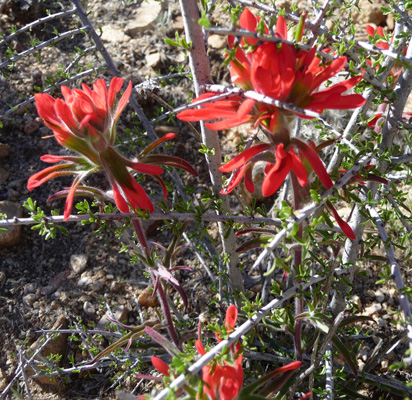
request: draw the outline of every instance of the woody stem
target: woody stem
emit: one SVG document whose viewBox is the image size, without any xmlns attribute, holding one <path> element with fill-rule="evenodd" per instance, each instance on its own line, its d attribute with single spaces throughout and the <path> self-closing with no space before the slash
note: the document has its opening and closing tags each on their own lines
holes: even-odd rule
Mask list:
<svg viewBox="0 0 412 400">
<path fill-rule="evenodd" d="M 295 319 L 295 325 L 294 338 L 297 361 L 302 361 L 302 342 L 301 338 L 302 328 L 302 319 Z M 296 210 L 300 208 L 301 201 L 302 195 L 302 189 L 297 180 L 295 173 L 291 172 L 292 185 L 293 189 L 294 199 L 294 206 Z M 294 250 L 294 266 L 295 272 L 299 272 L 300 266 L 302 262 L 302 245 L 297 245 Z M 295 299 L 295 316 L 300 315 L 303 311 L 303 300 L 302 295 L 298 295 Z M 300 224 L 297 234 L 298 238 L 302 238 L 302 224 Z M 301 283 L 298 280 L 297 283 Z"/>
</svg>

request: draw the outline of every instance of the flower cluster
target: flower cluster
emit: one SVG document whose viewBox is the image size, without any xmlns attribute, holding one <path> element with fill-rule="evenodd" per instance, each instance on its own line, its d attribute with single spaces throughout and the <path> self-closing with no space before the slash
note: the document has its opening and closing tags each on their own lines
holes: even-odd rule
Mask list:
<svg viewBox="0 0 412 400">
<path fill-rule="evenodd" d="M 230 350 L 231 356 L 234 361 L 230 364 L 224 360 L 223 364 L 216 362 L 211 366 L 205 366 L 202 370 L 202 379 L 204 383 L 204 392 L 208 397 L 206 398 L 213 400 L 219 399 L 222 400 L 231 400 L 236 398 L 242 387 L 243 381 L 243 373 L 242 362 L 243 356 L 241 353 L 241 344 L 239 343 L 236 345 L 231 345 Z M 237 322 L 238 312 L 236 306 L 232 305 L 226 310 L 225 326 L 227 334 L 232 333 Z M 198 353 L 203 356 L 206 352 L 200 339 L 198 339 L 195 344 Z M 216 331 L 216 337 L 219 342 L 222 340 L 219 334 Z"/>
<path fill-rule="evenodd" d="M 203 366 L 201 375 L 203 384 L 196 395 L 196 399 L 201 400 L 231 400 L 251 398 L 259 399 L 270 398 L 286 384 L 289 379 L 303 363 L 299 361 L 295 361 L 274 370 L 245 387 L 242 387 L 244 374 L 242 364 L 243 356 L 241 343 L 235 343 L 230 346 L 224 361 L 219 361 L 215 360 L 209 365 Z M 226 312 L 224 331 L 225 335 L 229 335 L 234 331 L 238 316 L 238 308 L 234 305 L 230 305 Z M 172 373 L 168 365 L 158 357 L 153 356 L 151 360 L 154 367 L 165 376 L 170 377 Z M 201 356 L 205 355 L 206 351 L 201 341 L 200 334 L 200 323 L 199 326 L 199 338 L 194 345 Z M 215 332 L 216 338 L 219 342 L 223 340 L 221 332 Z M 310 394 L 310 392 L 299 399 L 301 400 L 308 398 Z"/>
<path fill-rule="evenodd" d="M 218 362 L 214 361 L 213 365 L 202 367 L 202 377 L 203 385 L 201 397 L 197 398 L 204 400 L 235 400 L 241 389 L 243 382 L 243 375 L 241 347 L 240 343 L 230 346 L 230 352 L 233 362 Z M 227 309 L 225 323 L 226 332 L 229 334 L 233 331 L 237 320 L 238 312 L 236 306 L 232 305 Z M 170 377 L 169 366 L 156 356 L 152 356 L 152 365 L 161 373 L 166 376 Z M 206 352 L 200 338 L 196 341 L 195 346 L 199 354 L 203 356 Z M 221 341 L 220 335 L 216 332 L 217 341 Z"/>
<path fill-rule="evenodd" d="M 114 77 L 108 89 L 104 80 L 100 78 L 93 86 L 93 90 L 83 83 L 82 89 L 70 89 L 62 85 L 62 92 L 64 99 L 55 99 L 47 94 L 36 94 L 35 98 L 38 111 L 46 126 L 52 130 L 57 141 L 64 147 L 81 155 L 79 156 L 66 156 L 44 155 L 40 159 L 47 163 L 61 163 L 45 169 L 31 176 L 28 182 L 28 189 L 32 190 L 52 178 L 68 175 L 74 175 L 75 179 L 70 189 L 65 192 L 67 198 L 64 213 L 65 220 L 69 217 L 76 191 L 81 188 L 81 194 L 89 191 L 92 195 L 96 192 L 93 188 L 81 187 L 81 183 L 89 174 L 104 170 L 113 188 L 114 199 L 118 208 L 123 212 L 129 212 L 129 205 L 134 209 L 139 209 L 153 211 L 153 206 L 144 189 L 138 184 L 129 171 L 129 169 L 142 173 L 151 175 L 161 184 L 165 197 L 167 193 L 163 180 L 159 176 L 163 171 L 159 165 L 168 165 L 184 169 L 196 176 L 196 172 L 189 163 L 179 158 L 163 155 L 149 155 L 150 152 L 163 142 L 174 138 L 175 134 L 168 134 L 151 145 L 140 153 L 136 161 L 129 160 L 117 152 L 113 147 L 116 139 L 116 124 L 131 95 L 132 88 L 131 81 L 117 104 L 116 95 L 122 89 L 123 79 Z"/>
<path fill-rule="evenodd" d="M 322 90 L 318 90 L 321 84 L 342 71 L 346 63 L 346 57 L 339 57 L 327 65 L 323 60 L 316 55 L 317 48 L 313 46 L 312 50 L 297 49 L 293 46 L 283 42 L 278 43 L 266 42 L 257 46 L 257 39 L 242 39 L 240 47 L 235 51 L 235 59 L 230 61 L 232 82 L 244 89 L 251 89 L 260 94 L 295 106 L 302 109 L 310 110 L 320 113 L 325 109 L 346 109 L 358 107 L 364 104 L 366 100 L 359 94 L 342 95 L 348 90 L 356 85 L 363 77 L 359 76 L 349 79 Z M 200 109 L 188 109 L 178 114 L 178 118 L 189 121 L 212 120 L 221 119 L 221 121 L 207 124 L 210 129 L 218 130 L 230 128 L 251 121 L 257 125 L 261 124 L 272 132 L 280 125 L 285 122 L 284 117 L 289 116 L 291 111 L 273 107 L 252 99 L 245 99 L 238 95 L 229 100 L 223 100 L 201 105 Z M 252 14 L 249 10 L 245 9 L 240 18 L 240 27 L 255 32 L 259 19 Z M 279 15 L 275 36 L 280 39 L 287 40 L 287 26 L 283 17 Z M 202 95 L 192 102 L 196 102 L 213 96 L 217 93 L 208 93 Z M 233 38 L 229 38 L 229 46 L 233 46 Z M 303 114 L 298 115 L 302 117 L 310 118 Z"/>
<path fill-rule="evenodd" d="M 228 194 L 244 179 L 247 190 L 253 194 L 252 170 L 256 161 L 266 161 L 266 165 L 262 191 L 263 196 L 269 196 L 275 193 L 284 181 L 287 175 L 292 171 L 301 187 L 307 186 L 309 174 L 313 169 L 326 189 L 334 186 L 313 143 L 307 144 L 300 139 L 291 137 L 289 126 L 292 117 L 312 118 L 306 111 L 321 113 L 326 109 L 348 109 L 362 106 L 366 100 L 359 94 L 343 95 L 361 80 L 362 76 L 353 77 L 320 90 L 321 85 L 343 70 L 346 64 L 346 57 L 339 57 L 328 64 L 318 56 L 316 46 L 308 50 L 293 46 L 287 39 L 287 26 L 283 16 L 278 16 L 275 36 L 280 43 L 268 42 L 259 43 L 257 39 L 242 38 L 237 48 L 233 37 L 229 37 L 229 45 L 235 57 L 230 61 L 232 82 L 245 90 L 252 90 L 262 97 L 262 102 L 240 94 L 221 100 L 213 101 L 214 93 L 205 93 L 194 100 L 193 105 L 202 100 L 200 107 L 184 110 L 178 114 L 178 118 L 187 121 L 216 121 L 206 123 L 207 127 L 214 130 L 226 129 L 252 121 L 256 129 L 260 125 L 269 142 L 255 145 L 247 149 L 219 169 L 223 172 L 233 172 L 232 178 L 222 192 Z M 245 9 L 239 20 L 240 27 L 252 32 L 256 32 L 260 19 Z M 350 227 L 338 217 L 338 223 L 349 238 L 355 237 Z M 293 106 L 284 108 L 274 106 L 269 102 L 264 102 L 264 97 Z M 268 33 L 268 28 L 264 26 L 265 32 Z M 204 102 L 210 98 L 211 102 Z M 336 217 L 336 212 L 331 210 Z"/>
</svg>

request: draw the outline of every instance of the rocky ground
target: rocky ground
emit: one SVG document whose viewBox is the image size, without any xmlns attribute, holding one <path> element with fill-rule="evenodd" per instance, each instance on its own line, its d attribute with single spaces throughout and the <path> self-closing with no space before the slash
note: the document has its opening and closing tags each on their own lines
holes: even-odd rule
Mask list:
<svg viewBox="0 0 412 400">
<path fill-rule="evenodd" d="M 68 223 L 69 237 L 58 233 L 55 239 L 47 240 L 28 225 L 7 234 L 0 234 L 0 394 L 17 373 L 21 352 L 30 346 L 33 351 L 41 346 L 39 330 L 88 327 L 104 330 L 111 312 L 118 319 L 131 325 L 140 323 L 141 318 L 154 314 L 157 305 L 147 303 L 148 280 L 139 264 L 131 264 L 128 253 L 118 253 L 122 246 L 112 230 L 97 235 L 93 233 L 97 226 Z M 30 195 L 48 216 L 53 208 L 62 211 L 64 200 L 46 203 L 47 197 L 71 182 L 71 178 L 53 180 L 30 193 L 26 187 L 28 177 L 45 166 L 39 159 L 42 154 L 64 154 L 53 139 L 42 139 L 51 133 L 37 117 L 34 105 L 30 103 L 5 116 L 9 109 L 38 88 L 47 88 L 50 77 L 59 73 L 73 61 L 73 44 L 84 51 L 90 47 L 90 41 L 83 33 L 18 61 L 0 81 L 0 119 L 4 125 L 0 132 L 0 212 L 12 216 L 29 216 L 28 211 L 22 205 Z M 96 1 L 87 2 L 87 12 L 94 25 L 102 28 L 102 40 L 124 78 L 142 87 L 136 98 L 150 120 L 165 111 L 152 93 L 177 105 L 184 104 L 190 91 L 190 81 L 183 77 L 163 83 L 141 84 L 149 78 L 176 72 L 187 63 L 184 52 L 166 45 L 163 39 L 182 32 L 183 26 L 176 3 L 128 1 Z M 394 344 L 399 331 L 398 298 L 394 287 L 378 287 L 374 284 L 379 278 L 379 269 L 372 264 L 356 281 L 352 303 L 362 315 L 372 316 L 376 323 L 367 323 L 368 331 L 362 341 L 358 360 L 360 369 L 389 344 Z M 46 377 L 30 383 L 30 391 L 35 399 L 64 398 L 114 398 L 112 385 L 120 375 L 114 367 L 103 370 L 91 370 L 91 379 L 82 379 L 68 374 L 68 380 Z M 86 359 L 91 346 L 102 349 L 108 342 L 95 336 L 87 341 L 84 335 L 78 335 L 79 343 L 69 339 L 67 335 L 61 335 L 42 350 L 42 355 L 63 354 L 59 367 L 67 368 Z M 44 3 L 1 1 L 0 32 L 7 35 L 12 25 L 19 27 L 45 15 L 45 7 L 53 8 L 57 2 Z M 171 151 L 192 163 L 202 176 L 199 192 L 207 185 L 206 166 L 198 153 L 196 140 L 179 121 L 157 124 L 157 132 L 176 131 L 178 135 Z M 55 27 L 60 33 L 77 27 L 78 21 L 74 16 L 69 16 L 12 40 L 12 50 L 20 52 L 30 47 L 29 39 L 49 40 Z M 217 82 L 227 81 L 227 69 L 221 65 L 226 41 L 215 35 L 209 39 L 212 72 Z M 369 23 L 394 25 L 378 11 L 380 6 L 375 2 L 357 18 L 361 27 Z M 199 313 L 207 311 L 203 297 L 208 291 L 200 289 L 192 293 L 188 316 L 195 327 Z M 402 343 L 392 352 L 379 358 L 371 372 L 386 374 L 390 363 L 401 358 L 405 348 Z M 147 392 L 147 383 L 128 377 L 119 382 L 124 391 L 136 390 L 135 394 Z M 124 138 L 137 127 L 130 106 L 118 127 Z M 180 279 L 189 291 L 203 274 L 182 272 Z M 83 71 L 91 63 L 95 68 L 102 64 L 101 59 L 92 51 L 82 56 Z M 108 184 L 102 175 L 96 175 L 90 183 L 107 189 Z M 181 262 L 195 267 L 193 253 L 185 252 Z M 0 43 L 0 63 L 5 59 L 8 48 Z M 230 134 L 223 140 L 228 151 L 234 148 Z M 153 237 L 160 241 L 169 232 L 165 229 Z M 96 74 L 109 78 L 111 73 L 100 69 Z M 400 382 L 411 378 L 406 375 L 394 375 Z M 186 184 L 195 184 L 187 175 L 182 176 Z M 21 384 L 21 399 L 28 395 Z M 71 6 L 65 1 L 59 3 L 67 10 Z M 96 78 L 90 77 L 85 82 L 92 82 Z"/>
</svg>

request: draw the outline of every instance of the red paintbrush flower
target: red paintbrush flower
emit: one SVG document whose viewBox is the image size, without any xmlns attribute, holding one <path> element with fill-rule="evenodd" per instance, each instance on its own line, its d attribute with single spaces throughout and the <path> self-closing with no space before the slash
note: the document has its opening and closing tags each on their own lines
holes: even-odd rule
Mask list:
<svg viewBox="0 0 412 400">
<path fill-rule="evenodd" d="M 134 209 L 138 208 L 152 212 L 153 206 L 144 189 L 138 184 L 128 170 L 131 169 L 141 173 L 153 175 L 162 186 L 165 196 L 167 192 L 163 180 L 158 176 L 164 171 L 157 165 L 168 165 L 178 167 L 197 175 L 189 163 L 179 158 L 162 155 L 148 155 L 152 150 L 166 140 L 174 138 L 175 134 L 167 134 L 144 150 L 137 158 L 137 162 L 126 159 L 113 148 L 116 136 L 116 123 L 130 96 L 132 88 L 131 82 L 117 104 L 115 99 L 123 84 L 123 79 L 114 77 L 108 91 L 104 79 L 99 79 L 93 86 L 93 90 L 83 84 L 83 90 L 62 87 L 63 99 L 55 99 L 47 94 L 35 94 L 36 104 L 40 116 L 48 127 L 52 130 L 57 141 L 63 146 L 80 154 L 81 157 L 44 155 L 41 160 L 48 163 L 62 163 L 45 169 L 31 176 L 28 181 L 27 189 L 32 190 L 47 181 L 53 178 L 66 175 L 75 175 L 75 179 L 68 193 L 64 213 L 64 219 L 69 218 L 76 189 L 80 187 L 81 182 L 90 174 L 104 169 L 113 188 L 114 199 L 119 209 L 123 212 L 129 212 L 129 205 Z"/>
<path fill-rule="evenodd" d="M 233 344 L 230 348 L 230 352 L 233 359 L 233 365 L 225 361 L 223 362 L 216 361 L 210 366 L 206 366 L 202 368 L 202 379 L 205 384 L 203 387 L 203 392 L 207 397 L 204 396 L 200 399 L 219 400 L 235 400 L 241 389 L 243 384 L 243 373 L 242 362 L 243 356 L 241 353 L 241 345 L 239 342 L 237 345 Z M 236 305 L 230 305 L 226 312 L 225 325 L 226 333 L 232 333 L 236 324 L 238 313 Z M 203 356 L 206 352 L 200 338 L 195 342 L 195 346 L 199 354 Z M 218 332 L 216 332 L 216 337 L 218 341 L 222 340 Z M 200 333 L 200 325 L 199 327 L 199 335 Z"/>
<path fill-rule="evenodd" d="M 253 52 L 244 52 L 242 48 L 249 45 L 256 45 L 258 41 L 252 38 L 241 38 L 240 45 L 236 47 L 235 57 L 230 62 L 230 73 L 232 82 L 236 85 L 246 90 L 254 89 L 251 82 L 251 65 L 253 57 Z M 253 32 L 256 32 L 257 25 L 260 21 L 260 18 L 256 16 L 247 9 L 245 9 L 242 13 L 239 20 L 239 26 L 243 29 Z M 276 37 L 281 37 L 285 39 L 287 38 L 287 28 L 286 23 L 282 16 L 279 16 L 277 24 Z M 235 39 L 232 35 L 228 35 L 228 44 L 231 49 L 235 47 Z M 264 25 L 265 33 L 268 35 L 269 31 L 266 25 Z"/>
<path fill-rule="evenodd" d="M 305 165 L 307 161 L 319 177 L 322 183 L 329 189 L 333 184 L 317 152 L 313 147 L 306 144 L 299 139 L 293 138 L 287 147 L 282 143 L 275 145 L 264 143 L 256 145 L 244 151 L 224 165 L 219 169 L 223 172 L 231 172 L 236 170 L 235 174 L 226 188 L 221 193 L 228 194 L 239 184 L 243 177 L 245 177 L 245 184 L 247 189 L 252 193 L 254 192 L 254 185 L 251 179 L 251 174 L 253 166 L 257 161 L 267 161 L 265 172 L 265 177 L 262 187 L 262 195 L 269 196 L 275 193 L 283 182 L 290 171 L 293 171 L 302 187 L 306 186 L 308 175 Z"/>
<path fill-rule="evenodd" d="M 283 102 L 295 105 L 300 108 L 322 113 L 326 109 L 346 109 L 359 107 L 365 103 L 365 99 L 361 95 L 353 94 L 344 96 L 343 93 L 355 86 L 363 78 L 359 75 L 319 91 L 319 87 L 342 70 L 346 64 L 346 57 L 340 57 L 326 65 L 316 54 L 316 46 L 310 50 L 297 49 L 288 43 L 279 43 L 265 42 L 259 46 L 256 39 L 244 38 L 236 50 L 235 59 L 231 61 L 231 74 L 232 82 L 245 89 L 252 89 L 258 93 Z M 287 116 L 293 114 L 288 110 L 281 109 L 249 99 L 238 96 L 226 100 L 222 100 L 207 104 L 203 104 L 197 109 L 189 109 L 177 114 L 178 118 L 185 121 L 220 120 L 219 122 L 206 124 L 211 129 L 218 130 L 225 129 L 251 121 L 255 121 L 255 125 L 261 124 L 273 132 L 280 119 L 279 114 L 274 118 L 272 114 L 277 113 Z M 246 9 L 242 14 L 240 20 L 241 27 L 255 32 L 258 19 Z M 287 34 L 287 27 L 283 18 L 279 16 L 275 36 L 286 40 Z M 205 100 L 208 96 L 212 97 L 215 93 L 209 93 L 201 96 L 193 101 Z M 234 47 L 234 39 L 229 37 L 229 46 Z M 249 52 L 242 51 L 242 45 L 248 48 Z M 250 49 L 251 45 L 257 45 L 256 50 Z M 305 115 L 299 117 L 312 118 Z"/>
<path fill-rule="evenodd" d="M 252 179 L 252 169 L 254 164 L 258 161 L 267 161 L 265 172 L 265 176 L 262 186 L 262 194 L 265 196 L 273 195 L 279 188 L 289 173 L 293 172 L 302 187 L 306 186 L 308 179 L 308 170 L 313 169 L 318 176 L 323 185 L 328 189 L 333 186 L 332 181 L 319 157 L 319 155 L 313 142 L 309 145 L 294 137 L 286 147 L 283 142 L 276 145 L 271 145 L 267 143 L 258 144 L 244 151 L 224 165 L 219 169 L 223 172 L 231 172 L 235 171 L 227 187 L 223 189 L 221 193 L 228 194 L 245 178 L 245 186 L 248 191 L 253 193 L 255 188 Z M 338 215 L 331 202 L 327 202 L 327 206 L 331 211 L 337 222 L 346 236 L 352 239 L 356 238 L 350 226 Z"/>
</svg>

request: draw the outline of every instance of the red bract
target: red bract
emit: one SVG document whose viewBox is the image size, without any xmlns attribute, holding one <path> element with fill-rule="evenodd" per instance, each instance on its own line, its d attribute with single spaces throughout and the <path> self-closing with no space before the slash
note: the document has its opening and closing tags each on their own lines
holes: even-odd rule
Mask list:
<svg viewBox="0 0 412 400">
<path fill-rule="evenodd" d="M 230 345 L 230 354 L 234 360 L 233 365 L 229 364 L 225 361 L 223 362 L 215 361 L 212 366 L 206 366 L 202 368 L 202 379 L 205 384 L 203 387 L 204 396 L 200 399 L 206 400 L 205 393 L 208 399 L 213 400 L 234 400 L 242 388 L 243 380 L 243 370 L 241 365 L 243 357 L 240 353 L 241 349 L 241 343 Z M 226 333 L 232 333 L 237 321 L 238 311 L 236 305 L 232 305 L 227 308 L 225 323 Z M 195 346 L 199 354 L 203 356 L 206 352 L 200 338 L 200 324 L 199 327 L 199 339 L 195 342 Z M 222 340 L 218 332 L 216 332 L 216 337 L 218 341 Z"/>
<path fill-rule="evenodd" d="M 169 371 L 169 367 L 164 361 L 159 358 L 155 356 L 152 356 L 151 359 L 152 364 L 159 372 L 168 377 L 170 376 Z"/>
<path fill-rule="evenodd" d="M 222 366 L 218 361 L 211 366 L 206 366 L 202 368 L 202 379 L 205 384 L 203 388 L 204 393 L 208 396 L 208 399 L 215 400 L 233 400 L 236 398 L 242 387 L 243 381 L 243 369 L 241 365 L 242 363 L 243 355 L 239 354 L 235 359 L 233 367 L 225 361 Z M 206 352 L 200 340 L 197 340 L 195 344 L 197 350 L 202 357 Z M 239 349 L 240 345 L 236 347 Z"/>
<path fill-rule="evenodd" d="M 258 161 L 268 161 L 265 170 L 265 177 L 262 187 L 262 195 L 269 196 L 276 192 L 290 171 L 294 172 L 299 182 L 302 187 L 306 185 L 308 176 L 305 165 L 307 161 L 319 177 L 322 183 L 329 189 L 333 184 L 316 150 L 298 139 L 293 138 L 287 147 L 282 143 L 275 145 L 271 145 L 268 143 L 259 144 L 244 151 L 219 169 L 223 172 L 230 172 L 236 170 L 235 174 L 226 188 L 221 192 L 225 194 L 230 193 L 240 182 L 244 176 L 246 188 L 251 192 L 254 193 L 254 185 L 251 179 L 251 174 L 254 163 Z"/>
<path fill-rule="evenodd" d="M 62 93 L 65 99 L 55 99 L 47 94 L 35 94 L 36 104 L 40 116 L 48 127 L 52 130 L 57 141 L 63 146 L 80 154 L 81 157 L 44 155 L 41 159 L 46 163 L 63 163 L 45 169 L 31 176 L 28 181 L 28 189 L 32 190 L 47 181 L 53 178 L 66 175 L 75 175 L 75 179 L 67 195 L 64 217 L 65 221 L 69 217 L 71 210 L 75 193 L 86 176 L 104 169 L 113 188 L 114 199 L 119 209 L 123 212 L 129 212 L 129 205 L 134 209 L 138 209 L 153 211 L 153 206 L 144 189 L 138 184 L 128 170 L 131 169 L 141 173 L 153 175 L 158 182 L 162 185 L 165 197 L 167 193 L 164 183 L 159 176 L 163 171 L 158 165 L 168 165 L 178 167 L 197 175 L 191 166 L 184 160 L 163 155 L 148 155 L 152 150 L 164 141 L 174 138 L 175 134 L 168 134 L 151 145 L 138 156 L 136 162 L 127 159 L 118 153 L 113 147 L 116 136 L 116 123 L 130 96 L 132 88 L 131 82 L 117 104 L 115 99 L 123 84 L 123 79 L 114 77 L 108 90 L 103 79 L 99 79 L 93 86 L 93 90 L 83 84 L 83 90 L 62 87 Z"/>
<path fill-rule="evenodd" d="M 328 189 L 333 186 L 332 181 L 319 157 L 318 153 L 313 142 L 309 145 L 294 137 L 286 147 L 283 143 L 276 145 L 271 145 L 267 143 L 258 144 L 244 151 L 219 169 L 223 172 L 230 172 L 235 171 L 228 185 L 221 193 L 228 194 L 245 178 L 245 186 L 248 191 L 254 193 L 254 185 L 252 181 L 252 169 L 255 162 L 260 161 L 267 161 L 265 172 L 265 176 L 262 186 L 262 194 L 265 196 L 273 195 L 279 188 L 284 181 L 287 175 L 292 171 L 295 175 L 299 183 L 302 187 L 306 186 L 308 178 L 308 170 L 313 169 L 318 176 L 323 185 Z M 337 222 L 346 236 L 352 239 L 356 238 L 350 226 L 340 217 L 329 200 L 326 204 L 331 211 Z"/>
<path fill-rule="evenodd" d="M 365 99 L 361 95 L 353 94 L 344 96 L 343 93 L 355 86 L 362 78 L 361 76 L 350 78 L 318 92 L 320 85 L 342 71 L 346 63 L 346 57 L 340 57 L 328 64 L 324 63 L 316 54 L 316 46 L 309 51 L 296 48 L 288 43 L 278 43 L 266 42 L 258 46 L 257 39 L 243 38 L 235 54 L 235 59 L 231 61 L 231 74 L 232 82 L 245 89 L 252 89 L 258 93 L 286 103 L 293 104 L 299 108 L 306 109 L 321 113 L 326 109 L 346 109 L 359 107 L 365 103 Z M 222 100 L 209 104 L 203 104 L 197 109 L 186 110 L 178 114 L 178 118 L 187 121 L 212 120 L 220 120 L 219 122 L 206 124 L 210 129 L 219 130 L 237 126 L 249 121 L 255 121 L 255 125 L 261 124 L 272 132 L 281 119 L 278 114 L 291 115 L 291 111 L 281 109 L 238 96 L 227 100 Z M 240 26 L 255 33 L 258 20 L 250 11 L 246 10 L 242 14 L 240 20 Z M 287 27 L 283 18 L 279 16 L 276 29 L 276 38 L 287 39 Z M 214 95 L 209 93 L 194 100 L 194 102 L 205 99 Z M 229 46 L 234 47 L 234 39 L 229 37 Z M 250 49 L 251 45 L 257 45 L 256 50 Z M 248 52 L 241 49 L 248 46 Z M 307 116 L 299 114 L 300 117 L 311 118 Z"/>
<path fill-rule="evenodd" d="M 369 24 L 366 28 L 367 34 L 373 38 L 375 35 L 377 40 L 378 38 L 378 40 L 375 44 L 375 46 L 382 49 L 387 50 L 390 48 L 389 44 L 386 40 L 384 34 L 383 29 L 380 25 L 376 30 L 370 25 Z"/>
<path fill-rule="evenodd" d="M 251 63 L 253 56 L 253 52 L 245 52 L 241 49 L 246 45 L 256 45 L 257 40 L 252 38 L 242 38 L 240 42 L 241 46 L 236 48 L 236 51 L 234 59 L 230 61 L 230 73 L 232 82 L 238 86 L 246 90 L 254 89 L 251 83 Z M 239 24 L 241 28 L 249 31 L 256 32 L 256 28 L 260 18 L 251 13 L 248 9 L 245 9 L 241 15 L 239 20 Z M 286 36 L 282 36 L 281 32 L 287 34 L 286 24 L 282 16 L 279 16 L 278 21 L 278 26 L 282 25 L 276 35 L 278 37 L 286 38 Z M 235 38 L 231 34 L 228 38 L 228 44 L 231 49 L 235 47 Z M 269 33 L 267 26 L 265 24 L 265 34 Z"/>
</svg>

